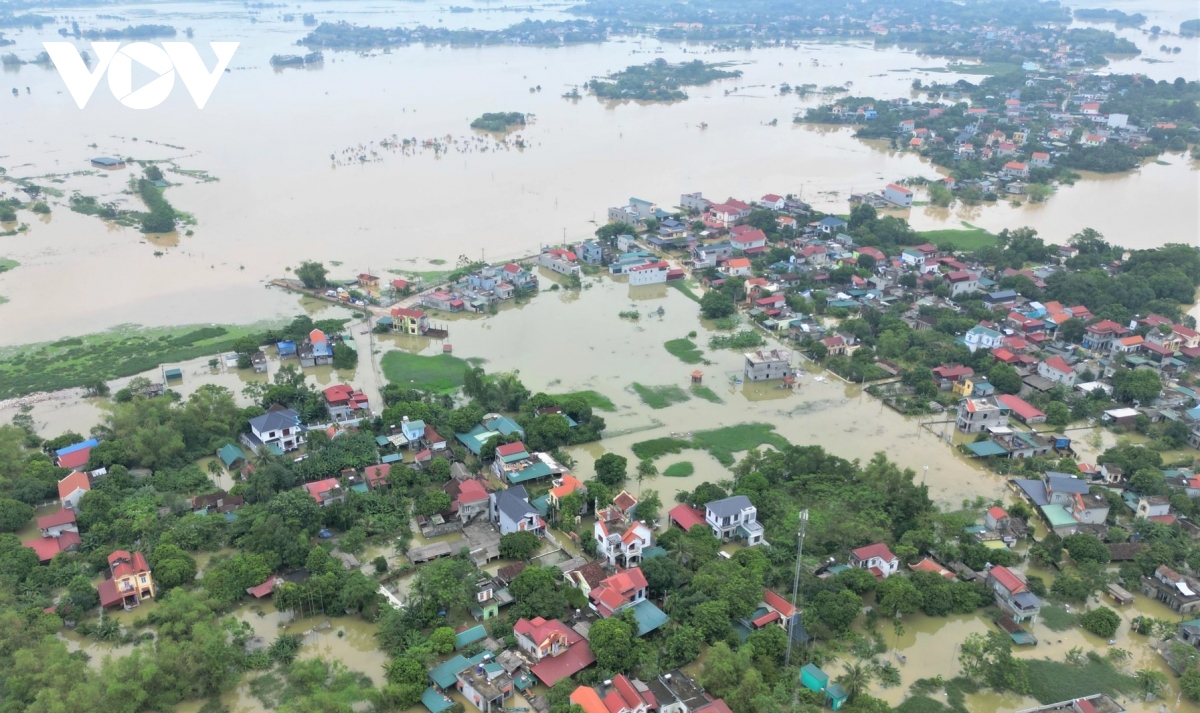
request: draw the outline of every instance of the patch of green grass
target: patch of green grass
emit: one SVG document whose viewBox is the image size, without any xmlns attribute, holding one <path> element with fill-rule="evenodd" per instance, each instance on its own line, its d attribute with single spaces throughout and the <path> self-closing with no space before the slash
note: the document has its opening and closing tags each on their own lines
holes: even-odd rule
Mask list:
<svg viewBox="0 0 1200 713">
<path fill-rule="evenodd" d="M 971 251 L 994 246 L 998 244 L 998 238 L 994 234 L 979 228 L 968 226 L 963 229 L 945 229 L 920 232 L 920 236 L 926 241 L 938 246 L 949 244 L 956 250 Z"/>
<path fill-rule="evenodd" d="M 8 259 L 0 258 L 0 273 L 2 273 L 12 269 L 18 267 L 20 263 L 16 261 Z"/>
<path fill-rule="evenodd" d="M 1063 607 L 1055 605 L 1044 606 L 1040 613 L 1042 622 L 1048 629 L 1058 632 L 1064 631 L 1074 627 L 1078 624 L 1078 616 L 1068 611 Z"/>
<path fill-rule="evenodd" d="M 585 390 L 583 391 L 571 392 L 554 396 L 561 401 L 565 401 L 572 398 L 581 398 L 594 410 L 609 412 L 616 412 L 615 404 L 607 397 L 593 390 Z"/>
<path fill-rule="evenodd" d="M 680 387 L 675 385 L 653 386 L 645 386 L 634 382 L 632 387 L 646 405 L 653 409 L 662 409 L 676 403 L 686 402 L 690 397 L 688 393 Z"/>
<path fill-rule="evenodd" d="M 662 475 L 668 477 L 688 477 L 694 473 L 694 464 L 688 461 L 682 461 L 668 466 L 662 471 Z"/>
<path fill-rule="evenodd" d="M 678 358 L 685 363 L 690 364 L 698 364 L 705 361 L 701 351 L 694 342 L 686 338 L 680 338 L 671 340 L 664 343 L 664 346 L 669 353 Z"/>
<path fill-rule="evenodd" d="M 691 387 L 691 391 L 696 397 L 715 403 L 723 403 L 723 401 L 710 387 L 697 385 Z"/>
<path fill-rule="evenodd" d="M 667 284 L 679 291 L 685 296 L 697 303 L 701 301 L 699 297 L 683 279 L 669 281 Z"/>
<path fill-rule="evenodd" d="M 444 265 L 447 261 L 444 259 L 430 259 L 428 262 L 435 265 Z"/>
<path fill-rule="evenodd" d="M 1014 73 L 1022 71 L 1020 65 L 1007 63 L 985 63 L 976 64 L 960 64 L 950 67 L 934 67 L 914 68 L 915 71 L 923 71 L 935 73 L 950 73 L 974 75 L 1001 75 Z"/>
<path fill-rule="evenodd" d="M 648 459 L 653 460 L 664 455 L 681 453 L 684 449 L 692 447 L 692 442 L 682 439 L 666 437 L 637 442 L 631 446 L 631 450 L 638 458 L 643 460 Z"/>
<path fill-rule="evenodd" d="M 789 444 L 784 437 L 774 432 L 775 425 L 763 423 L 747 423 L 694 433 L 692 440 L 695 448 L 706 450 L 724 466 L 732 466 L 735 462 L 734 453 L 752 450 L 767 443 L 781 450 Z"/>
<path fill-rule="evenodd" d="M 0 295 L 0 305 L 7 303 L 9 301 L 8 298 L 7 298 L 2 295 Z"/>
<path fill-rule="evenodd" d="M 1031 695 L 1041 703 L 1045 704 L 1089 695 L 1100 692 L 1113 696 L 1135 690 L 1136 686 L 1134 677 L 1121 673 L 1106 659 L 1089 657 L 1082 666 L 1077 666 L 1047 659 L 1029 660 L 1028 666 Z"/>
<path fill-rule="evenodd" d="M 42 391 L 51 391 L 81 386 L 154 370 L 164 363 L 176 363 L 232 350 L 234 343 L 242 337 L 265 337 L 266 328 L 262 325 L 218 326 L 214 325 L 145 329 L 135 325 L 125 325 L 106 332 L 61 340 L 57 342 L 0 348 L 0 399 Z"/>
<path fill-rule="evenodd" d="M 468 361 L 449 354 L 442 354 L 431 356 L 418 355 L 396 349 L 385 354 L 381 362 L 384 374 L 390 382 L 407 385 L 444 393 L 453 391 L 464 384 L 464 372 L 470 365 Z"/>
</svg>

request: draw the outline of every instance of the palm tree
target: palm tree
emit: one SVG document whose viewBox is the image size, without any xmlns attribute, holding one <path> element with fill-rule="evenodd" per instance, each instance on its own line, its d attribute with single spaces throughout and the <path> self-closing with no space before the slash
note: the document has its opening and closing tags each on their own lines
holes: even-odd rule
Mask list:
<svg viewBox="0 0 1200 713">
<path fill-rule="evenodd" d="M 208 462 L 207 470 L 211 476 L 218 480 L 224 471 L 224 469 L 218 458 Z"/>
<path fill-rule="evenodd" d="M 867 691 L 870 685 L 873 675 L 870 666 L 861 661 L 843 663 L 844 673 L 835 680 L 844 688 L 848 696 L 849 701 L 853 702 L 859 695 Z"/>
</svg>

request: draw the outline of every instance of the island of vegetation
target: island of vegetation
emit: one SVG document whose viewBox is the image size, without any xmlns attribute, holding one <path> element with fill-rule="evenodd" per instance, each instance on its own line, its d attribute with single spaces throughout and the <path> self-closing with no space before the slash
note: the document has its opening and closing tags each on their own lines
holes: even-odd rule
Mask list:
<svg viewBox="0 0 1200 713">
<path fill-rule="evenodd" d="M 116 28 L 79 30 L 77 23 L 74 28 L 74 36 L 90 40 L 150 39 L 176 36 L 177 31 L 174 27 L 167 25 L 152 25 L 148 24 L 135 26 L 130 25 L 124 28 Z M 59 33 L 67 36 L 67 31 L 63 28 Z"/>
<path fill-rule="evenodd" d="M 1135 27 L 1143 25 L 1147 20 L 1146 16 L 1140 13 L 1128 14 L 1120 10 L 1113 9 L 1087 8 L 1080 8 L 1073 11 L 1075 18 L 1091 22 L 1110 22 L 1120 26 L 1131 26 Z"/>
<path fill-rule="evenodd" d="M 489 112 L 482 115 L 471 122 L 471 128 L 485 131 L 501 133 L 517 127 L 522 127 L 526 125 L 526 115 L 519 112 Z"/>
<path fill-rule="evenodd" d="M 499 30 L 455 29 L 428 26 L 384 28 L 354 25 L 346 22 L 331 23 L 323 22 L 297 43 L 311 49 L 350 50 L 383 49 L 417 43 L 436 45 L 472 46 L 503 44 L 550 46 L 604 41 L 610 34 L 630 32 L 631 28 L 620 22 L 579 20 L 553 21 L 526 20 Z"/>
<path fill-rule="evenodd" d="M 703 86 L 720 79 L 741 77 L 742 71 L 725 69 L 727 64 L 708 63 L 698 60 L 677 64 L 669 64 L 665 59 L 659 58 L 648 64 L 631 66 L 602 78 L 588 81 L 585 86 L 598 98 L 613 99 L 669 102 L 686 100 L 689 96 L 680 88 L 688 86 Z"/>
<path fill-rule="evenodd" d="M 271 66 L 276 68 L 291 67 L 301 67 L 310 66 L 323 63 L 324 59 L 323 53 L 319 51 L 315 51 L 300 55 L 272 55 L 270 62 Z"/>
<path fill-rule="evenodd" d="M 952 180 L 930 185 L 930 200 L 945 206 L 956 197 L 970 204 L 1010 195 L 1043 201 L 1058 183 L 1073 183 L 1079 170 L 1109 173 L 1128 171 L 1165 152 L 1186 152 L 1200 118 L 1200 81 L 1156 82 L 1134 75 L 1084 75 L 1072 84 L 1047 72 L 1009 72 L 986 78 L 977 85 L 961 80 L 953 84 L 925 84 L 915 79 L 913 89 L 925 92 L 930 102 L 850 96 L 809 110 L 795 121 L 855 125 L 858 138 L 889 139 L 894 148 L 917 152 L 950 171 Z M 957 102 L 949 106 L 939 100 L 947 99 Z"/>
</svg>

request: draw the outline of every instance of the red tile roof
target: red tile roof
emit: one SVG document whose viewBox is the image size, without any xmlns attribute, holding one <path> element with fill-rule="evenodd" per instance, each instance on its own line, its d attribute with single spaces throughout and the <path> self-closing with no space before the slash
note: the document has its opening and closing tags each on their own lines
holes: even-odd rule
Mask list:
<svg viewBox="0 0 1200 713">
<path fill-rule="evenodd" d="M 488 499 L 488 493 L 480 481 L 472 479 L 464 481 L 459 488 L 458 502 L 463 503 L 476 502 Z"/>
<path fill-rule="evenodd" d="M 781 613 L 784 617 L 789 618 L 796 613 L 796 609 L 785 599 L 780 595 L 769 589 L 764 588 L 763 593 L 765 603 L 771 608 Z"/>
<path fill-rule="evenodd" d="M 775 611 L 771 611 L 751 621 L 756 628 L 761 628 L 781 618 L 779 612 Z"/>
<path fill-rule="evenodd" d="M 44 537 L 33 540 L 22 542 L 22 545 L 31 549 L 36 553 L 40 562 L 49 562 L 59 551 L 66 551 L 69 547 L 81 545 L 81 538 L 78 532 L 66 531 L 59 537 Z"/>
<path fill-rule="evenodd" d="M 595 662 L 595 657 L 588 643 L 580 637 L 578 643 L 572 643 L 566 652 L 555 656 L 548 656 L 530 668 L 530 672 L 546 686 L 551 687 L 560 680 L 571 676 Z"/>
<path fill-rule="evenodd" d="M 527 452 L 525 446 L 522 442 L 518 441 L 512 443 L 504 444 L 497 447 L 497 454 L 502 457 L 505 457 L 518 454 L 523 452 Z"/>
<path fill-rule="evenodd" d="M 952 572 L 929 557 L 925 557 L 915 564 L 909 565 L 909 569 L 915 572 L 929 572 L 937 574 L 946 579 L 954 579 L 956 575 Z"/>
<path fill-rule="evenodd" d="M 722 699 L 719 698 L 714 700 L 710 703 L 695 710 L 693 713 L 732 713 L 731 709 L 728 706 Z"/>
<path fill-rule="evenodd" d="M 997 397 L 997 399 L 1011 410 L 1016 415 L 1023 420 L 1028 420 L 1034 418 L 1044 418 L 1046 414 L 1024 400 L 1017 396 L 1009 394 L 1005 394 Z"/>
<path fill-rule="evenodd" d="M 58 482 L 58 490 L 60 499 L 64 499 L 69 496 L 78 489 L 90 490 L 90 478 L 88 474 L 84 472 L 73 472 Z"/>
<path fill-rule="evenodd" d="M 1011 593 L 1016 594 L 1025 591 L 1026 585 L 1017 575 L 1007 568 L 1003 566 L 996 566 L 989 570 L 989 575 L 991 576 Z"/>
<path fill-rule="evenodd" d="M 621 512 L 626 513 L 638 502 L 633 496 L 622 490 L 613 500 L 613 505 L 617 507 Z"/>
<path fill-rule="evenodd" d="M 52 527 L 76 522 L 76 517 L 74 512 L 67 508 L 59 508 L 61 509 L 51 514 L 37 519 L 37 525 L 39 529 L 44 529 Z"/>
<path fill-rule="evenodd" d="M 1044 361 L 1045 366 L 1064 374 L 1070 374 L 1074 372 L 1061 356 L 1056 355 Z"/>
<path fill-rule="evenodd" d="M 323 480 L 304 484 L 304 487 L 313 498 L 319 503 L 323 502 L 321 495 L 339 486 L 337 478 L 329 478 Z"/>
<path fill-rule="evenodd" d="M 609 710 L 593 688 L 585 686 L 580 686 L 571 693 L 569 699 L 571 703 L 579 706 L 583 709 L 584 713 L 610 713 Z"/>
<path fill-rule="evenodd" d="M 1008 513 L 1005 510 L 998 506 L 994 506 L 987 511 L 987 512 L 992 518 L 997 520 L 1009 517 Z"/>
<path fill-rule="evenodd" d="M 74 469 L 86 466 L 90 458 L 90 454 L 91 448 L 85 448 L 62 455 L 57 458 L 57 466 L 64 468 Z"/>
<path fill-rule="evenodd" d="M 705 524 L 705 517 L 703 513 L 696 509 L 685 504 L 679 504 L 671 509 L 668 513 L 670 520 L 677 524 L 686 531 L 690 530 L 693 526 Z"/>
<path fill-rule="evenodd" d="M 635 567 L 611 576 L 602 581 L 599 586 L 594 588 L 590 591 L 589 596 L 594 600 L 601 615 L 606 618 L 614 613 L 618 609 L 632 601 L 636 591 L 649 587 L 640 567 Z"/>
<path fill-rule="evenodd" d="M 885 561 L 890 561 L 898 558 L 893 554 L 885 543 L 876 543 L 868 546 L 860 547 L 850 552 L 860 561 L 865 562 L 872 558 L 877 557 Z"/>
<path fill-rule="evenodd" d="M 387 476 L 390 474 L 391 464 L 377 464 L 365 468 L 365 478 L 368 485 L 372 488 L 387 484 Z"/>
</svg>

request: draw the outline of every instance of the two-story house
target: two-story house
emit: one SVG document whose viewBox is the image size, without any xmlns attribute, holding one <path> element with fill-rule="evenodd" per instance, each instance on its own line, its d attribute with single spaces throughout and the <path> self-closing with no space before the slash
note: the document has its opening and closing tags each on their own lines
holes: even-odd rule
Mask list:
<svg viewBox="0 0 1200 713">
<path fill-rule="evenodd" d="M 745 353 L 744 375 L 746 380 L 755 381 L 781 379 L 793 375 L 790 363 L 790 352 L 785 349 L 772 349 Z"/>
<path fill-rule="evenodd" d="M 429 318 L 422 309 L 395 307 L 390 311 L 393 322 L 393 329 L 404 334 L 415 336 L 423 335 L 429 328 Z"/>
<path fill-rule="evenodd" d="M 997 605 L 1016 622 L 1031 621 L 1035 620 L 1043 604 L 1041 600 L 1030 591 L 1026 583 L 1019 574 L 1003 566 L 994 566 L 987 572 L 986 583 L 993 593 Z"/>
<path fill-rule="evenodd" d="M 548 620 L 538 617 L 531 620 L 520 618 L 512 628 L 518 647 L 535 664 L 529 669 L 544 685 L 553 686 L 557 681 L 571 676 L 595 662 L 595 657 L 587 641 L 576 631 L 557 620 Z"/>
<path fill-rule="evenodd" d="M 604 618 L 610 617 L 621 610 L 646 600 L 648 593 L 648 583 L 639 567 L 634 567 L 606 578 L 590 590 L 591 608 L 598 612 Z"/>
<path fill-rule="evenodd" d="M 523 486 L 514 486 L 490 495 L 492 521 L 496 523 L 502 535 L 525 531 L 532 532 L 542 537 L 545 533 L 546 524 L 537 510 L 530 504 L 528 495 Z"/>
<path fill-rule="evenodd" d="M 1062 384 L 1068 387 L 1073 387 L 1076 382 L 1077 375 L 1073 368 L 1060 356 L 1056 355 L 1039 363 L 1037 374 L 1057 384 Z"/>
<path fill-rule="evenodd" d="M 763 543 L 763 526 L 757 522 L 757 510 L 747 496 L 737 495 L 708 503 L 705 507 L 705 521 L 718 539 L 724 543 L 736 539 L 744 540 L 749 547 Z"/>
<path fill-rule="evenodd" d="M 597 547 L 597 555 L 606 560 L 610 566 L 625 568 L 638 565 L 642 560 L 644 551 L 653 546 L 653 530 L 646 523 L 635 520 L 633 512 L 638 500 L 623 490 L 614 500 L 612 505 L 597 512 L 593 532 Z"/>
<path fill-rule="evenodd" d="M 955 270 L 945 274 L 943 278 L 950 291 L 950 297 L 954 298 L 964 294 L 973 293 L 979 291 L 978 274 L 965 270 Z"/>
<path fill-rule="evenodd" d="M 885 543 L 877 543 L 852 550 L 849 559 L 849 565 L 853 567 L 867 569 L 878 579 L 885 579 L 898 571 L 900 566 L 899 558 L 891 552 L 890 548 Z"/>
<path fill-rule="evenodd" d="M 59 497 L 62 507 L 74 510 L 78 510 L 78 503 L 81 498 L 91 487 L 91 477 L 89 473 L 84 471 L 73 471 L 58 482 L 58 489 Z"/>
<path fill-rule="evenodd" d="M 994 397 L 984 398 L 965 398 L 960 402 L 956 415 L 956 425 L 959 430 L 968 433 L 977 433 L 990 428 L 1007 426 L 1009 412 L 1008 408 Z"/>
<path fill-rule="evenodd" d="M 77 550 L 82 541 L 77 528 L 75 512 L 64 506 L 55 512 L 37 519 L 37 525 L 42 536 L 38 539 L 21 542 L 23 546 L 31 548 L 38 556 L 40 562 L 49 562 L 60 552 L 68 552 Z"/>
<path fill-rule="evenodd" d="M 154 597 L 156 592 L 152 574 L 143 553 L 118 550 L 108 556 L 109 570 L 106 577 L 97 587 L 102 607 L 107 608 L 120 605 L 128 610 L 139 605 L 143 599 Z"/>
<path fill-rule="evenodd" d="M 304 433 L 305 429 L 297 412 L 291 409 L 275 404 L 266 413 L 249 420 L 250 433 L 241 435 L 243 442 L 255 452 L 264 447 L 273 447 L 284 452 L 295 450 L 305 443 Z"/>
<path fill-rule="evenodd" d="M 557 248 L 552 248 L 541 251 L 538 260 L 539 265 L 559 274 L 569 275 L 582 275 L 581 267 L 578 263 L 578 259 L 575 251 Z"/>
<path fill-rule="evenodd" d="M 1002 346 L 1003 340 L 1003 334 L 998 331 L 982 325 L 976 325 L 966 332 L 963 339 L 963 343 L 972 353 L 980 349 L 990 350 Z"/>
<path fill-rule="evenodd" d="M 491 659 L 490 653 L 485 652 L 481 661 L 476 662 L 456 673 L 456 687 L 466 700 L 482 713 L 502 713 L 505 709 L 505 702 L 514 695 L 514 680 L 502 665 Z"/>
<path fill-rule="evenodd" d="M 1128 334 L 1128 330 L 1115 322 L 1106 319 L 1086 327 L 1082 341 L 1083 348 L 1101 351 L 1109 351 L 1115 341 Z"/>
<path fill-rule="evenodd" d="M 466 523 L 481 515 L 485 515 L 489 512 L 490 496 L 487 487 L 483 481 L 474 478 L 463 480 L 453 479 L 446 484 L 443 489 L 451 498 L 451 510 L 461 522 Z"/>
</svg>

